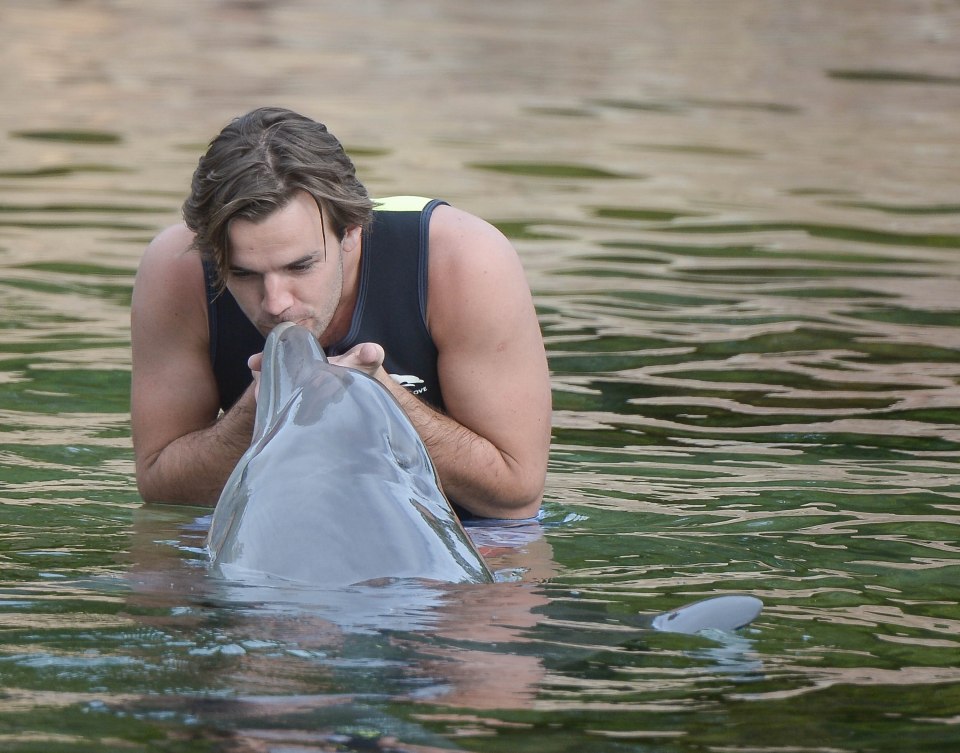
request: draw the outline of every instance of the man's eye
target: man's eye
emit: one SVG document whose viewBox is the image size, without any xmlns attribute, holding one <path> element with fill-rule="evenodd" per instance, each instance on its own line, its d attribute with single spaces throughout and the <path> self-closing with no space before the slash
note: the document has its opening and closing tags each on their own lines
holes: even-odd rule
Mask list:
<svg viewBox="0 0 960 753">
<path fill-rule="evenodd" d="M 252 272 L 245 270 L 230 270 L 228 275 L 232 278 L 237 279 L 247 279 L 253 276 Z"/>
</svg>

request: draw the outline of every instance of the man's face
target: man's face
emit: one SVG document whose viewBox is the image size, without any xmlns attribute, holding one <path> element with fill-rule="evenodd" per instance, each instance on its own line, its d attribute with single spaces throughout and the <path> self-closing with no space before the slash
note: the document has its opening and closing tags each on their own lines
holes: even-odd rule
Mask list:
<svg viewBox="0 0 960 753">
<path fill-rule="evenodd" d="M 319 340 L 328 329 L 340 304 L 343 291 L 343 248 L 359 241 L 359 227 L 350 228 L 341 244 L 333 229 L 327 225 L 315 200 L 307 192 L 298 192 L 287 205 L 258 222 L 237 218 L 229 226 L 229 268 L 226 285 L 246 315 L 265 336 L 280 322 L 292 321 L 307 327 Z"/>
</svg>

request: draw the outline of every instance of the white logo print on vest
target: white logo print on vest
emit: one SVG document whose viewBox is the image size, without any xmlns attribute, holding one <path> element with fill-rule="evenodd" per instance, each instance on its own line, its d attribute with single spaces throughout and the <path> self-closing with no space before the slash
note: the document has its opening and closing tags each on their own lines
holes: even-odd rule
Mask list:
<svg viewBox="0 0 960 753">
<path fill-rule="evenodd" d="M 412 394 L 421 394 L 427 390 L 424 380 L 414 375 L 394 375 L 396 374 L 390 376 L 399 384 L 412 392 Z"/>
</svg>

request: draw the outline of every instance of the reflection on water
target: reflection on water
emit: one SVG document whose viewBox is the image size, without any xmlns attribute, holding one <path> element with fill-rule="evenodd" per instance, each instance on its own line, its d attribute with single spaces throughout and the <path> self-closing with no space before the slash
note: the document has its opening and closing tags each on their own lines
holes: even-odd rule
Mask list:
<svg viewBox="0 0 960 753">
<path fill-rule="evenodd" d="M 481 4 L 460 0 L 396 4 L 362 0 L 337 8 L 304 0 L 138 3 L 44 0 L 6 3 L 0 11 L 0 94 L 7 105 L 0 117 L 0 629 L 0 746 L 5 750 L 388 750 L 637 751 L 879 750 L 953 751 L 960 719 L 958 564 L 960 401 L 958 117 L 960 97 L 955 57 L 960 8 L 951 3 L 634 2 Z M 202 568 L 203 510 L 142 509 L 133 483 L 128 416 L 130 286 L 139 255 L 156 230 L 174 220 L 202 144 L 234 114 L 273 102 L 325 119 L 346 143 L 372 193 L 438 195 L 495 221 L 520 250 L 534 291 L 552 367 L 556 416 L 543 537 L 480 543 L 503 582 L 490 586 L 366 594 L 318 609 L 280 607 L 273 595 L 225 593 Z M 672 635 L 645 630 L 650 616 L 713 593 L 756 594 L 767 606 L 757 624 L 736 634 Z"/>
</svg>

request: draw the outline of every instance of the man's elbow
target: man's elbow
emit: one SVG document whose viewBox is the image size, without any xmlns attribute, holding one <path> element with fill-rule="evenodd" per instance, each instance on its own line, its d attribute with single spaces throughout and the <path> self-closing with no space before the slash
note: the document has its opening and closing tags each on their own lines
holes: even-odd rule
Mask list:
<svg viewBox="0 0 960 753">
<path fill-rule="evenodd" d="M 137 488 L 143 503 L 190 504 L 204 504 L 203 502 L 185 495 L 182 486 L 172 482 L 170 478 L 163 473 L 159 463 L 160 452 L 147 457 L 137 459 L 135 470 Z"/>
<path fill-rule="evenodd" d="M 137 481 L 137 487 L 141 500 L 145 503 L 162 503 L 166 501 L 165 497 L 156 486 L 138 476 Z"/>
<path fill-rule="evenodd" d="M 162 493 L 156 479 L 157 473 L 156 465 L 161 452 L 144 454 L 141 449 L 139 453 L 135 434 L 134 439 L 135 469 L 135 477 L 137 488 L 141 498 L 145 502 L 162 502 Z"/>
<path fill-rule="evenodd" d="M 509 506 L 513 517 L 533 517 L 539 510 L 542 502 L 545 486 L 546 468 L 539 465 L 535 467 L 515 470 L 515 477 L 510 488 L 506 502 Z"/>
<path fill-rule="evenodd" d="M 219 496 L 203 495 L 197 490 L 186 490 L 181 486 L 162 482 L 148 476 L 144 477 L 137 474 L 137 486 L 142 502 L 149 504 L 173 504 L 203 506 L 214 506 Z"/>
<path fill-rule="evenodd" d="M 161 481 L 150 463 L 142 465 L 138 463 L 136 469 L 136 482 L 139 495 L 144 503 L 159 503 L 170 502 L 173 495 Z"/>
</svg>

